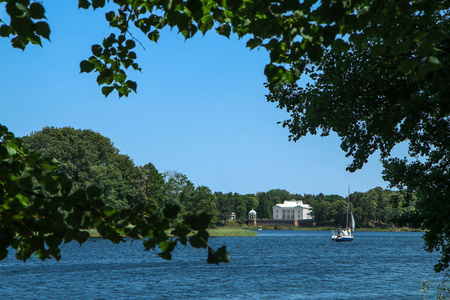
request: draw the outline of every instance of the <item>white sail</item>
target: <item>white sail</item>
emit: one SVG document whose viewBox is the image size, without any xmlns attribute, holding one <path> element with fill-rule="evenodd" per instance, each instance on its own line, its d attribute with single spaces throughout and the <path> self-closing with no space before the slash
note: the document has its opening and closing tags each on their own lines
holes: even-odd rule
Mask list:
<svg viewBox="0 0 450 300">
<path fill-rule="evenodd" d="M 351 213 L 351 218 L 352 228 L 351 229 L 353 233 L 355 229 L 355 222 L 354 217 L 352 211 Z"/>
</svg>

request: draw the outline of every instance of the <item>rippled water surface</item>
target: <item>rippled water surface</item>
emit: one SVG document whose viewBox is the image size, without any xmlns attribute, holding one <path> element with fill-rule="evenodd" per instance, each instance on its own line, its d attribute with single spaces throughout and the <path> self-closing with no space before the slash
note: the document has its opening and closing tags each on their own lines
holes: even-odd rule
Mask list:
<svg viewBox="0 0 450 300">
<path fill-rule="evenodd" d="M 231 237 L 211 238 L 210 243 L 216 248 L 225 244 L 230 253 L 231 263 L 218 266 L 206 264 L 206 250 L 197 250 L 190 247 L 178 247 L 172 261 L 165 261 L 157 257 L 155 253 L 144 251 L 141 243 L 137 241 L 115 245 L 102 239 L 90 239 L 81 247 L 76 243 L 65 244 L 62 249 L 62 259 L 58 262 L 33 259 L 25 263 L 16 261 L 12 255 L 0 262 L 0 299 L 184 299 L 188 298 L 219 299 L 417 299 L 423 278 L 431 279 L 434 275 L 432 268 L 439 258 L 436 253 L 429 254 L 423 250 L 422 233 L 357 232 L 353 243 L 335 243 L 331 241 L 329 232 L 317 231 L 258 231 L 257 237 Z M 432 289 L 428 298 L 436 294 Z"/>
</svg>

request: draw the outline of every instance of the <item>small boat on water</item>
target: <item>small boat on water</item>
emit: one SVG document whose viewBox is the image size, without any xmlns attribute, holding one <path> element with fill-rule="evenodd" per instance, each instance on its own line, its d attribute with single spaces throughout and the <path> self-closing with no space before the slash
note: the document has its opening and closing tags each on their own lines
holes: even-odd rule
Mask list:
<svg viewBox="0 0 450 300">
<path fill-rule="evenodd" d="M 346 228 L 344 229 L 333 229 L 331 239 L 336 242 L 351 242 L 354 240 L 354 236 L 355 222 L 352 212 L 350 212 L 351 216 L 351 227 L 348 227 L 349 204 L 350 194 L 350 188 L 349 186 L 348 198 L 347 209 Z"/>
</svg>

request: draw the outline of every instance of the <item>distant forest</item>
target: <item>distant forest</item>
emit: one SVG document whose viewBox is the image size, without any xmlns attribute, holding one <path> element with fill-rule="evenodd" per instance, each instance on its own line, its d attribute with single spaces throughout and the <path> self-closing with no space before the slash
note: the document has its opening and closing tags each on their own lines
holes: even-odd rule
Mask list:
<svg viewBox="0 0 450 300">
<path fill-rule="evenodd" d="M 346 220 L 347 198 L 337 195 L 326 195 L 294 194 L 282 189 L 274 189 L 264 192 L 243 195 L 235 193 L 212 192 L 207 186 L 195 186 L 186 175 L 175 171 L 159 172 L 151 162 L 141 166 L 136 166 L 130 157 L 120 153 L 109 138 L 90 130 L 75 129 L 70 127 L 59 128 L 46 127 L 23 138 L 25 147 L 38 152 L 45 156 L 54 157 L 59 163 L 58 171 L 72 178 L 74 191 L 94 185 L 101 188 L 103 202 L 120 210 L 134 211 L 150 205 L 162 210 L 167 204 L 178 204 L 181 208 L 182 215 L 187 212 L 201 210 L 213 215 L 212 224 L 219 225 L 224 224 L 234 212 L 238 221 L 246 220 L 251 209 L 256 209 L 258 219 L 272 219 L 272 206 L 290 199 L 301 200 L 313 207 L 313 216 L 316 226 L 344 226 Z M 407 211 L 414 210 L 414 198 L 410 197 L 406 200 L 402 193 L 377 187 L 366 192 L 355 192 L 350 195 L 350 207 L 357 222 L 357 227 L 391 227 L 391 220 Z"/>
</svg>

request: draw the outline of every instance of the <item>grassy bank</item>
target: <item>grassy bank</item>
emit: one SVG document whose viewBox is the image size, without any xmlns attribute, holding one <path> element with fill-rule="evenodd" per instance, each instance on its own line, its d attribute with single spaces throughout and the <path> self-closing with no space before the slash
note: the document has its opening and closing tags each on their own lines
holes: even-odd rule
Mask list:
<svg viewBox="0 0 450 300">
<path fill-rule="evenodd" d="M 209 233 L 211 237 L 228 236 L 236 236 L 240 237 L 247 236 L 257 236 L 257 227 L 253 226 L 229 226 L 221 227 L 213 229 L 208 229 L 208 233 Z M 328 227 L 302 227 L 285 226 L 276 228 L 278 230 L 290 230 L 323 231 L 330 231 L 334 228 Z M 375 231 L 390 232 L 395 231 L 399 232 L 410 231 L 417 231 L 407 228 L 386 229 L 376 228 L 358 228 L 354 231 Z M 96 229 L 90 229 L 89 232 L 92 237 L 100 237 L 100 236 Z M 273 230 L 276 229 L 272 226 L 263 226 L 262 229 L 265 230 Z"/>
<path fill-rule="evenodd" d="M 209 229 L 208 228 L 208 233 L 212 236 L 216 237 L 221 236 L 256 236 L 258 232 L 240 228 L 235 228 L 219 227 L 221 228 Z M 97 230 L 95 229 L 89 229 L 88 232 L 89 232 L 91 237 L 101 237 Z"/>
<path fill-rule="evenodd" d="M 208 228 L 208 233 L 212 236 L 256 236 L 258 232 L 239 228 L 235 228 L 219 227 L 221 228 L 209 229 Z"/>
<path fill-rule="evenodd" d="M 313 231 L 331 231 L 335 227 L 305 227 L 285 226 L 262 226 L 261 228 L 264 230 L 292 230 Z M 384 232 L 415 232 L 420 230 L 408 228 L 409 227 L 403 227 L 401 228 L 356 228 L 355 231 L 363 231 Z M 230 228 L 252 230 L 256 230 L 259 226 L 251 226 L 243 225 L 238 227 L 232 226 L 231 227 L 227 226 L 224 228 Z"/>
</svg>

